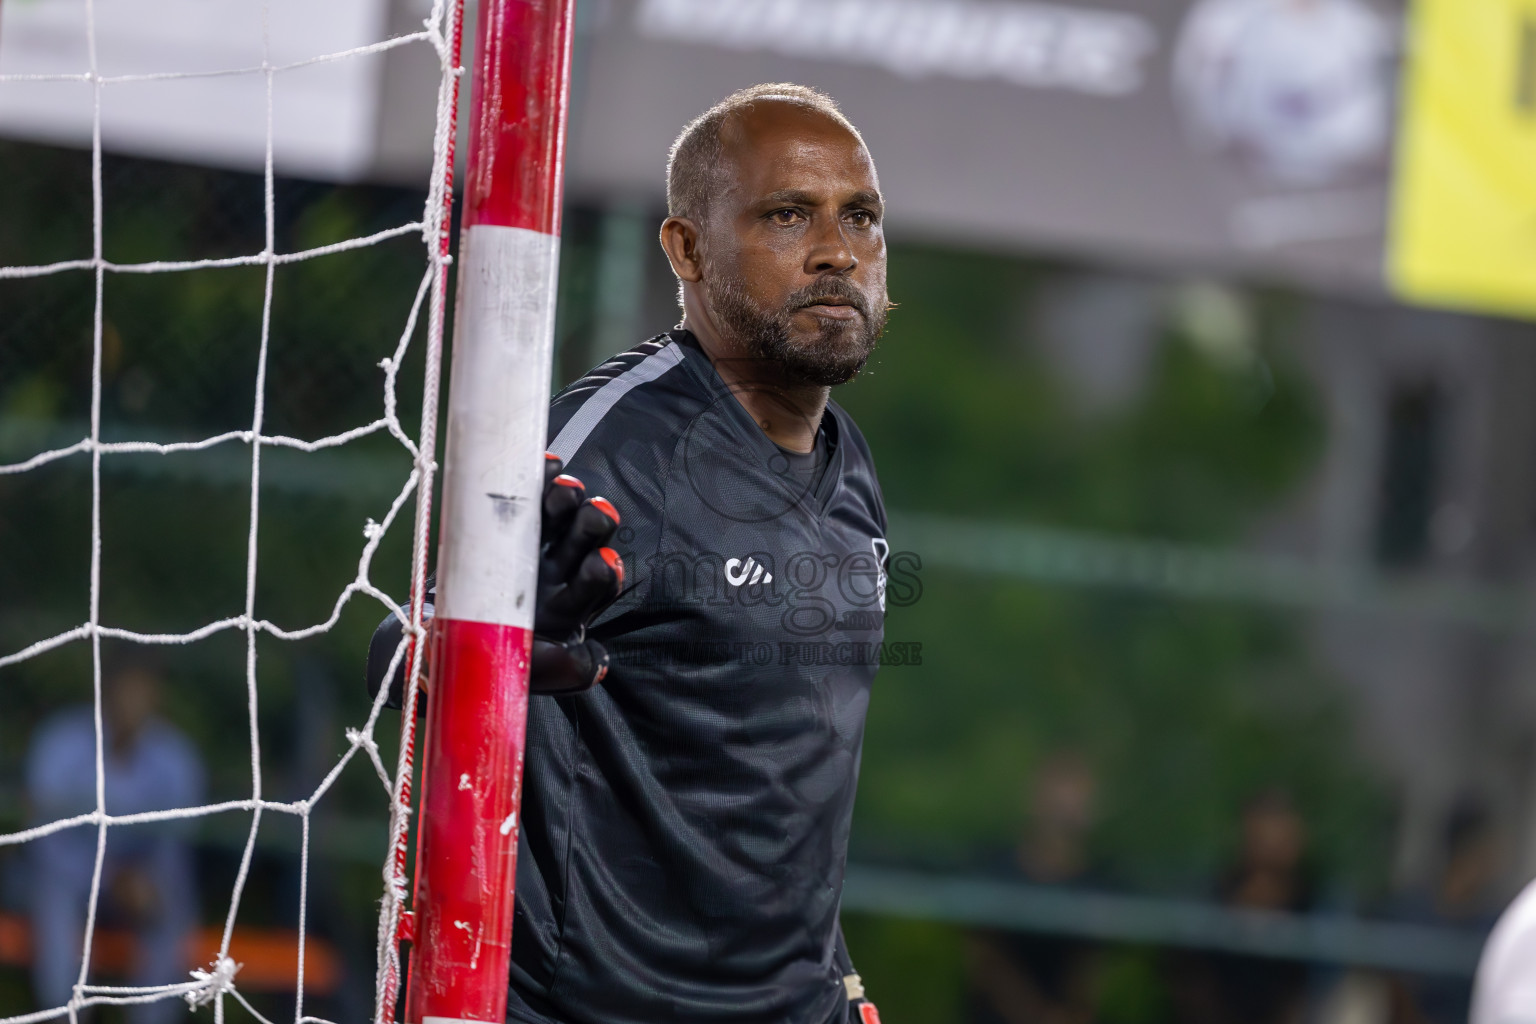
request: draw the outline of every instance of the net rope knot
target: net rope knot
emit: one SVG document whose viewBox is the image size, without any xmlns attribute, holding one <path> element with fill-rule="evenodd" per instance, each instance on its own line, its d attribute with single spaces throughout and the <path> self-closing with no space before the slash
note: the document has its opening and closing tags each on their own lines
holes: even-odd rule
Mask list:
<svg viewBox="0 0 1536 1024">
<path fill-rule="evenodd" d="M 212 961 L 208 970 L 195 969 L 190 972 L 197 986 L 185 992 L 183 996 L 191 1010 L 207 1005 L 223 995 L 233 993 L 235 989 L 234 978 L 243 965 L 234 961 L 226 955 Z"/>
</svg>

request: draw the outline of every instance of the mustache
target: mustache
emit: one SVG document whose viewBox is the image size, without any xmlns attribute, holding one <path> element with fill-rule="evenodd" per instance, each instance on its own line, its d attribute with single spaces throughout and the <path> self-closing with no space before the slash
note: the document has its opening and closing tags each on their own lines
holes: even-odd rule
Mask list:
<svg viewBox="0 0 1536 1024">
<path fill-rule="evenodd" d="M 867 320 L 871 316 L 870 300 L 863 291 L 841 277 L 830 277 L 794 292 L 786 301 L 785 309 L 792 312 L 833 299 L 844 301 L 856 308 Z"/>
</svg>

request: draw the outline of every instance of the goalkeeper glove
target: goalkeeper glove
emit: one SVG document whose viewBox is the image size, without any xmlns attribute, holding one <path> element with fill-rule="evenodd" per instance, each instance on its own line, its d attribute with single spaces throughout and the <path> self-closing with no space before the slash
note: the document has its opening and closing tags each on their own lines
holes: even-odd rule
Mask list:
<svg viewBox="0 0 1536 1024">
<path fill-rule="evenodd" d="M 619 513 L 605 498 L 586 498 L 582 482 L 561 472 L 561 460 L 546 454 L 538 580 L 530 674 L 530 691 L 539 694 L 567 694 L 580 692 L 601 681 L 609 667 L 609 656 L 600 643 L 585 636 L 588 627 L 621 593 L 624 575 L 623 561 L 606 543 L 619 525 Z M 400 617 L 392 614 L 381 623 L 371 640 L 367 662 L 367 679 L 370 695 L 375 697 L 405 630 Z M 406 659 L 402 658 L 391 679 L 387 706 L 399 708 L 403 700 Z M 429 577 L 423 621 L 431 619 L 435 601 L 435 582 Z"/>
<path fill-rule="evenodd" d="M 586 637 L 587 627 L 621 594 L 625 570 L 618 554 L 606 545 L 619 525 L 620 515 L 606 498 L 587 498 L 581 481 L 561 473 L 562 461 L 546 453 L 546 484 L 542 506 L 542 532 L 530 678 L 532 692 L 560 694 L 582 691 L 601 681 L 608 670 L 609 656 L 601 644 Z"/>
</svg>

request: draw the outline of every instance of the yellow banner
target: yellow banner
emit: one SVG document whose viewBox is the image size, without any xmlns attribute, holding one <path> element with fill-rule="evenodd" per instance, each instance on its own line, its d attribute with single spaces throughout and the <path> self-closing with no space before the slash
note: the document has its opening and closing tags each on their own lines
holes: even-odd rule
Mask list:
<svg viewBox="0 0 1536 1024">
<path fill-rule="evenodd" d="M 1536 315 L 1536 0 L 1414 0 L 1409 34 L 1388 269 L 1391 285 L 1409 301 L 1503 314 Z"/>
</svg>

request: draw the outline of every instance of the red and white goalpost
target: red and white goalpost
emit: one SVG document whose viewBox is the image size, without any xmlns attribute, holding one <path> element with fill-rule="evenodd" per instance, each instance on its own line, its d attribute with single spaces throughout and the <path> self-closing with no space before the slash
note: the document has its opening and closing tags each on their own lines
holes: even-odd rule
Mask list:
<svg viewBox="0 0 1536 1024">
<path fill-rule="evenodd" d="M 564 141 L 575 0 L 482 0 L 474 65 L 472 117 L 460 240 L 456 324 L 450 385 L 430 697 L 421 785 L 414 912 L 404 919 L 413 947 L 404 1020 L 413 1024 L 456 1021 L 501 1022 L 505 1015 L 517 842 L 554 324 Z"/>
</svg>

